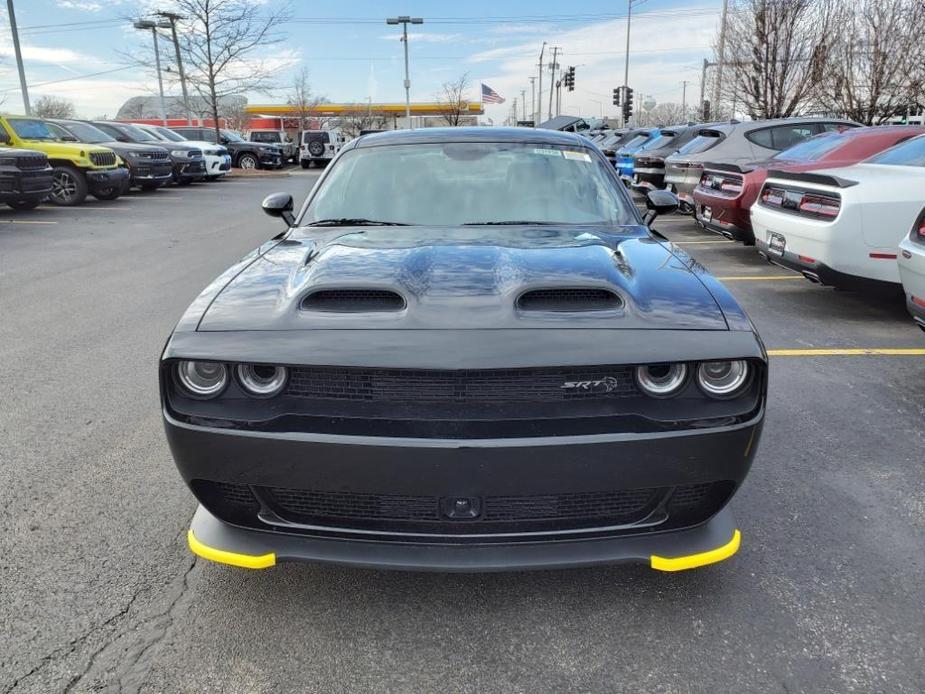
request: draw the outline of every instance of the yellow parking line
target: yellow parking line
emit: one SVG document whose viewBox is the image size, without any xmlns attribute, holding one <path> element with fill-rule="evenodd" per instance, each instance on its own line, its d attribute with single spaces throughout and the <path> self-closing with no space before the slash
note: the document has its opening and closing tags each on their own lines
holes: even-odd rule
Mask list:
<svg viewBox="0 0 925 694">
<path fill-rule="evenodd" d="M 15 224 L 57 224 L 57 221 L 37 220 L 29 220 L 7 219 L 0 219 L 0 223 Z"/>
<path fill-rule="evenodd" d="M 823 348 L 810 348 L 808 349 L 772 349 L 767 351 L 769 356 L 793 357 L 806 356 L 925 356 L 925 348 L 843 348 L 839 349 Z"/>
<path fill-rule="evenodd" d="M 715 278 L 721 281 L 762 281 L 767 280 L 771 281 L 782 280 L 804 279 L 802 275 L 794 274 L 790 275 L 762 275 L 732 276 L 719 276 Z"/>
</svg>

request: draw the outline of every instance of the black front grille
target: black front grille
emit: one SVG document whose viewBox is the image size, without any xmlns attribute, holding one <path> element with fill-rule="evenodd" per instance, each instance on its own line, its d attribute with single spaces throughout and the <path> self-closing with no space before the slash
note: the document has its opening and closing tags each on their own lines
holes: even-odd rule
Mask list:
<svg viewBox="0 0 925 694">
<path fill-rule="evenodd" d="M 520 369 L 461 370 L 456 371 L 436 370 L 333 367 L 296 367 L 291 369 L 287 391 L 289 396 L 322 400 L 410 403 L 428 402 L 484 404 L 518 402 L 558 402 L 626 397 L 638 394 L 630 367 L 622 366 L 578 367 L 555 367 Z"/>
<path fill-rule="evenodd" d="M 47 165 L 47 157 L 43 154 L 41 155 L 21 155 L 16 157 L 16 164 L 19 169 L 44 169 Z"/>
<path fill-rule="evenodd" d="M 335 312 L 365 312 L 398 311 L 404 309 L 405 302 L 402 296 L 395 292 L 387 290 L 363 289 L 335 289 L 331 290 L 320 290 L 313 292 L 304 298 L 301 305 L 302 310 L 309 310 Z"/>
<path fill-rule="evenodd" d="M 650 515 L 664 490 L 653 488 L 615 491 L 522 496 L 486 496 L 477 500 L 479 511 L 475 518 L 461 520 L 448 518 L 443 512 L 445 500 L 437 496 L 411 496 L 312 491 L 272 487 L 258 490 L 285 520 L 296 524 L 352 528 L 381 531 L 461 534 L 558 530 L 594 526 L 637 523 Z"/>
<path fill-rule="evenodd" d="M 619 309 L 622 305 L 622 300 L 613 292 L 605 289 L 589 288 L 553 288 L 528 291 L 521 295 L 517 302 L 518 308 L 523 311 L 591 311 Z"/>
<path fill-rule="evenodd" d="M 90 152 L 90 161 L 96 166 L 106 167 L 108 166 L 116 166 L 116 156 L 114 152 Z"/>
<path fill-rule="evenodd" d="M 193 480 L 192 488 L 202 503 L 222 520 L 251 527 L 274 528 L 303 533 L 361 531 L 387 534 L 464 536 L 545 532 L 578 531 L 611 526 L 628 526 L 624 532 L 640 531 L 646 528 L 681 528 L 702 523 L 721 508 L 734 490 L 733 482 L 725 481 L 666 487 L 535 495 L 482 496 L 472 498 L 478 510 L 474 518 L 452 519 L 443 511 L 453 506 L 443 497 L 432 495 L 407 495 L 308 490 Z M 257 516 L 261 508 L 268 510 L 271 515 Z"/>
</svg>

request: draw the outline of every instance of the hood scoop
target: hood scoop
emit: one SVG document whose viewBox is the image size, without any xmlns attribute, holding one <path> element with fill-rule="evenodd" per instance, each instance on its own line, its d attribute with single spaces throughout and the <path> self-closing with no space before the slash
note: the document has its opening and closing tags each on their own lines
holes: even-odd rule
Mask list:
<svg viewBox="0 0 925 694">
<path fill-rule="evenodd" d="M 325 289 L 315 291 L 309 294 L 302 300 L 300 308 L 307 311 L 315 311 L 349 313 L 374 312 L 391 312 L 403 310 L 406 306 L 404 298 L 399 294 L 390 290 L 368 289 Z"/>
<path fill-rule="evenodd" d="M 538 289 L 525 292 L 517 299 L 517 308 L 521 311 L 544 311 L 567 312 L 602 311 L 616 310 L 623 307 L 623 301 L 616 293 L 606 289 L 596 288 L 574 287 L 570 288 L 558 288 Z"/>
</svg>

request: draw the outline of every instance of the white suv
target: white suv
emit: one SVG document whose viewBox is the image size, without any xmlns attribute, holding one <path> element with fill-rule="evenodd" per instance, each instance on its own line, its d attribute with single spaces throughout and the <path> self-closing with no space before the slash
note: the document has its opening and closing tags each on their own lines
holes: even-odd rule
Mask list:
<svg viewBox="0 0 925 694">
<path fill-rule="evenodd" d="M 302 131 L 300 139 L 299 160 L 302 168 L 309 168 L 312 162 L 327 164 L 339 151 L 346 141 L 341 131 L 336 128 L 326 130 L 308 130 Z"/>
</svg>

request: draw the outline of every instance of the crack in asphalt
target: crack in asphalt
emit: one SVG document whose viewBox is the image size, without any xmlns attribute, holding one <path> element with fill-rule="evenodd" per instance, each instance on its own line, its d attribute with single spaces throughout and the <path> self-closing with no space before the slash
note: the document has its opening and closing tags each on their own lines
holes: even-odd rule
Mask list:
<svg viewBox="0 0 925 694">
<path fill-rule="evenodd" d="M 130 675 L 145 654 L 166 636 L 174 619 L 174 609 L 187 592 L 189 587 L 188 579 L 190 574 L 197 564 L 195 555 L 180 575 L 171 580 L 167 585 L 179 583 L 179 591 L 169 602 L 164 610 L 139 622 L 130 629 L 114 635 L 93 652 L 88 659 L 84 668 L 69 680 L 63 690 L 63 694 L 68 694 L 87 677 L 97 663 L 105 659 L 109 650 L 125 637 L 130 637 L 140 634 L 141 647 L 136 656 L 128 663 L 117 662 L 114 668 L 120 686 L 116 691 L 121 692 L 132 691 L 122 686 L 124 677 Z M 166 617 L 166 624 L 161 628 L 156 628 L 156 633 L 146 635 L 143 631 L 146 627 L 162 621 Z M 132 644 L 120 649 L 121 654 L 133 649 Z M 106 685 L 107 690 L 112 685 Z"/>
</svg>

